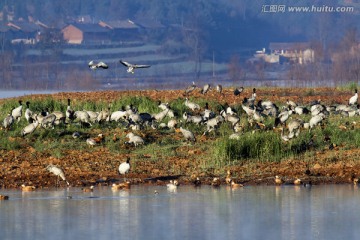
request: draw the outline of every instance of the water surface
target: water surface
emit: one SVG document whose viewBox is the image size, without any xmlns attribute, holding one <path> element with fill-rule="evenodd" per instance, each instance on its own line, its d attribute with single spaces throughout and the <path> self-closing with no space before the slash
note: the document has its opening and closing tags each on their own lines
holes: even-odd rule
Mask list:
<svg viewBox="0 0 360 240">
<path fill-rule="evenodd" d="M 19 97 L 28 95 L 37 94 L 49 94 L 56 93 L 59 91 L 46 91 L 28 90 L 0 90 L 0 99 L 7 98 Z"/>
<path fill-rule="evenodd" d="M 129 190 L 112 192 L 110 187 L 96 187 L 93 193 L 83 193 L 80 188 L 41 190 L 33 192 L 23 192 L 16 190 L 1 190 L 0 194 L 9 195 L 10 201 L 0 201 L 0 215 L 1 239 L 150 239 L 311 239 L 358 239 L 360 232 L 358 225 L 360 219 L 359 215 L 360 189 L 350 185 L 325 185 L 308 188 L 291 186 L 250 186 L 235 190 L 222 186 L 218 190 L 206 185 L 196 189 L 191 186 L 180 186 L 176 192 L 168 192 L 165 186 L 134 186 Z M 159 194 L 153 194 L 156 189 Z M 67 196 L 73 197 L 68 200 Z"/>
</svg>

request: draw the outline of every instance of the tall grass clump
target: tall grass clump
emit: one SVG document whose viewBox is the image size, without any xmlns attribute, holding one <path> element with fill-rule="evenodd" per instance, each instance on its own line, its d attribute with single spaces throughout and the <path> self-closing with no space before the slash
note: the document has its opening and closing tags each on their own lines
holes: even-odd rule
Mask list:
<svg viewBox="0 0 360 240">
<path fill-rule="evenodd" d="M 19 106 L 18 100 L 8 100 L 10 101 L 6 101 L 1 104 L 0 105 L 0 117 L 1 123 L 6 116 L 11 113 L 12 109 L 13 109 Z"/>
<path fill-rule="evenodd" d="M 279 133 L 273 132 L 257 132 L 255 133 L 247 133 L 241 136 L 240 140 L 235 140 L 224 137 L 220 138 L 215 142 L 213 150 L 214 161 L 213 164 L 221 166 L 238 162 L 278 162 L 285 158 L 298 156 L 307 151 L 319 148 L 323 148 L 324 144 L 321 138 L 313 138 L 314 134 L 309 132 L 304 132 L 297 138 L 295 138 L 288 142 L 282 141 Z"/>
<path fill-rule="evenodd" d="M 241 161 L 251 159 L 264 162 L 269 161 L 279 161 L 282 155 L 281 140 L 278 135 L 272 132 L 264 132 L 260 133 L 255 133 L 253 134 L 249 133 L 242 135 L 240 140 L 234 140 L 227 137 L 223 137 L 218 139 L 215 143 L 214 149 L 214 153 L 217 165 L 229 164 L 231 162 L 236 160 Z"/>
<path fill-rule="evenodd" d="M 127 96 L 129 97 L 124 97 L 120 99 L 119 99 L 112 103 L 112 110 L 115 111 L 120 109 L 131 104 L 135 107 L 137 107 L 140 112 L 148 112 L 152 113 L 153 112 L 157 112 L 160 110 L 157 106 L 157 102 L 152 100 L 148 97 L 142 96 Z"/>
<path fill-rule="evenodd" d="M 15 140 L 10 140 L 9 138 L 5 137 L 0 137 L 0 150 L 14 150 L 21 149 L 22 147 L 20 142 Z"/>
<path fill-rule="evenodd" d="M 175 111 L 174 112 L 178 113 L 180 117 L 183 113 L 189 109 L 185 106 L 184 101 L 185 103 L 185 97 L 184 99 L 180 98 L 179 98 L 175 100 L 170 103 L 169 103 L 171 108 Z"/>
<path fill-rule="evenodd" d="M 345 84 L 338 87 L 339 90 L 352 91 L 353 91 L 358 88 L 358 84 L 356 82 L 350 81 L 352 82 L 349 82 Z"/>
<path fill-rule="evenodd" d="M 354 148 L 352 147 L 359 148 L 360 146 L 360 131 L 358 130 L 348 130 L 344 131 L 339 129 L 335 127 L 331 128 L 330 127 L 326 129 L 329 134 L 327 135 L 331 137 L 331 142 L 336 144 L 339 145 L 345 145 L 349 148 Z"/>
<path fill-rule="evenodd" d="M 310 88 L 311 89 L 307 89 L 304 94 L 306 96 L 315 96 L 316 94 L 314 89 Z"/>
<path fill-rule="evenodd" d="M 73 107 L 74 110 L 82 110 L 93 111 L 95 112 L 103 110 L 107 110 L 109 106 L 109 104 L 108 102 L 100 101 L 83 101 L 79 102 L 76 102 L 76 103 Z"/>
</svg>

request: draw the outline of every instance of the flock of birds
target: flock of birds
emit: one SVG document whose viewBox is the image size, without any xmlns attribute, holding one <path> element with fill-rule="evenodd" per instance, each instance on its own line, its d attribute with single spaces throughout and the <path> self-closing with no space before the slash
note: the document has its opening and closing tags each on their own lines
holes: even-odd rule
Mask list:
<svg viewBox="0 0 360 240">
<path fill-rule="evenodd" d="M 158 113 L 139 113 L 136 107 L 130 105 L 117 111 L 111 112 L 110 108 L 97 112 L 82 110 L 74 111 L 71 107 L 71 102 L 69 98 L 66 113 L 56 111 L 49 113 L 47 109 L 39 113 L 34 113 L 30 108 L 30 102 L 26 101 L 25 119 L 29 124 L 22 129 L 21 135 L 25 136 L 32 133 L 40 126 L 46 129 L 53 128 L 61 123 L 68 124 L 78 121 L 82 124 L 90 126 L 94 123 L 100 123 L 104 121 L 113 121 L 126 123 L 126 128 L 138 132 L 147 127 L 172 129 L 182 134 L 185 140 L 194 143 L 196 139 L 195 134 L 188 129 L 182 127 L 176 128 L 180 123 L 202 125 L 206 127 L 203 135 L 217 130 L 222 123 L 228 122 L 234 133 L 228 137 L 232 139 L 240 139 L 245 127 L 240 122 L 240 114 L 228 105 L 222 106 L 222 110 L 217 113 L 211 110 L 207 103 L 203 108 L 198 104 L 189 100 L 189 96 L 197 87 L 194 81 L 184 92 L 185 99 L 184 104 L 189 110 L 182 115 L 182 119 L 176 119 L 176 114 L 167 103 L 159 103 L 159 107 L 162 111 Z M 280 109 L 276 104 L 270 101 L 257 100 L 256 90 L 254 87 L 251 96 L 242 98 L 242 108 L 247 117 L 248 123 L 256 128 L 263 129 L 267 127 L 263 124 L 264 118 L 274 117 L 274 128 L 280 125 L 281 133 L 280 138 L 286 142 L 299 136 L 301 128 L 312 129 L 328 117 L 330 113 L 337 113 L 347 116 L 359 115 L 360 111 L 358 107 L 358 96 L 357 89 L 346 104 L 341 104 L 334 106 L 326 106 L 317 101 L 312 102 L 309 107 L 300 105 L 290 100 Z M 22 100 L 19 100 L 19 106 L 13 109 L 5 118 L 2 125 L 5 130 L 10 130 L 13 124 L 21 120 L 23 107 Z M 124 182 L 112 185 L 112 190 L 126 189 L 130 188 L 130 184 L 125 177 L 130 170 L 130 158 L 118 166 L 118 173 L 124 176 Z M 60 179 L 69 185 L 64 172 L 60 167 L 50 164 L 45 168 L 57 177 L 56 186 L 60 186 Z M 137 147 L 146 143 L 140 135 L 130 131 L 126 136 L 129 140 L 125 144 L 132 144 Z M 139 65 L 120 60 L 121 64 L 127 67 L 127 72 L 134 74 L 134 70 L 140 68 L 149 68 L 151 65 Z M 96 146 L 104 140 L 104 135 L 100 133 L 97 137 L 87 138 L 86 143 L 90 146 Z M 224 181 L 233 188 L 244 187 L 233 179 L 229 170 Z M 90 61 L 88 65 L 91 70 L 110 68 L 106 63 Z M 171 180 L 166 186 L 169 191 L 175 191 L 180 183 L 176 180 Z M 290 118 L 294 114 L 300 115 L 311 114 L 310 122 L 305 122 L 300 118 Z M 212 89 L 211 84 L 206 84 L 200 90 L 200 94 L 205 94 Z M 217 187 L 221 185 L 221 178 L 215 177 L 210 185 Z M 233 90 L 234 97 L 243 94 L 244 88 L 240 87 Z M 23 191 L 35 191 L 35 186 L 21 185 Z M 198 176 L 192 176 L 194 186 L 200 186 L 201 182 Z M 278 175 L 274 179 L 275 184 L 283 184 L 284 182 Z M 215 85 L 215 91 L 223 95 L 221 85 Z M 83 192 L 92 192 L 95 187 L 83 188 Z M 303 183 L 297 177 L 292 184 L 299 185 Z M 73 138 L 81 137 L 80 132 L 73 132 Z M 0 195 L 0 200 L 7 200 L 8 196 Z M 167 123 L 162 122 L 166 117 L 170 118 Z M 115 133 L 113 141 L 117 140 Z M 354 178 L 354 183 L 359 181 Z M 284 133 L 287 126 L 287 134 Z"/>
<path fill-rule="evenodd" d="M 134 74 L 135 69 L 142 68 L 148 68 L 151 66 L 149 65 L 137 64 L 133 64 L 126 61 L 120 60 L 119 62 L 126 67 L 127 67 L 127 72 L 130 73 Z M 99 69 L 107 69 L 109 68 L 108 64 L 107 64 L 102 61 L 96 63 L 92 60 L 93 61 L 90 61 L 88 65 L 90 69 L 94 70 Z"/>
<path fill-rule="evenodd" d="M 128 159 L 126 161 L 121 163 L 118 168 L 119 174 L 124 175 L 124 182 L 118 183 L 119 184 L 113 183 L 112 188 L 113 191 L 124 189 L 129 189 L 131 185 L 129 181 L 126 181 L 126 177 L 125 179 L 126 174 L 130 171 L 130 158 L 126 158 Z M 60 179 L 62 179 L 69 188 L 70 184 L 67 180 L 64 172 L 61 168 L 52 164 L 49 164 L 46 168 L 46 170 L 58 177 L 57 178 L 55 186 L 57 187 L 60 186 Z M 20 189 L 24 192 L 29 192 L 34 191 L 36 190 L 36 186 L 22 184 Z M 93 192 L 94 188 L 94 186 L 89 186 L 91 187 L 86 187 L 82 188 L 83 193 L 84 192 Z M 8 200 L 9 196 L 0 194 L 0 200 Z M 69 199 L 72 196 L 68 196 Z"/>
<path fill-rule="evenodd" d="M 186 127 L 191 124 L 205 127 L 202 136 L 217 130 L 221 124 L 227 123 L 233 132 L 228 138 L 233 139 L 240 139 L 244 131 L 244 124 L 239 121 L 244 114 L 250 128 L 270 130 L 263 123 L 266 118 L 274 118 L 273 129 L 281 129 L 280 137 L 285 143 L 299 136 L 301 129 L 312 129 L 324 121 L 331 114 L 339 114 L 349 117 L 359 115 L 360 111 L 358 107 L 358 96 L 357 89 L 346 105 L 342 104 L 327 106 L 318 101 L 314 101 L 308 106 L 302 106 L 288 99 L 281 108 L 269 100 L 258 100 L 256 89 L 253 88 L 251 95 L 243 98 L 241 106 L 243 115 L 226 103 L 219 112 L 213 111 L 207 103 L 203 107 L 189 99 L 189 95 L 198 88 L 194 82 L 184 91 L 184 104 L 187 109 L 181 116 L 170 107 L 169 103 L 158 101 L 159 113 L 138 112 L 137 107 L 132 104 L 112 112 L 109 108 L 98 112 L 83 110 L 72 110 L 71 99 L 67 99 L 67 108 L 65 112 L 57 111 L 50 112 L 46 109 L 36 114 L 31 110 L 29 101 L 26 102 L 26 108 L 24 114 L 22 100 L 19 100 L 19 106 L 13 108 L 3 121 L 3 128 L 7 131 L 11 130 L 12 126 L 20 121 L 23 115 L 28 123 L 21 131 L 22 137 L 31 134 L 38 128 L 51 129 L 60 124 L 68 124 L 79 123 L 91 127 L 94 123 L 113 122 L 121 123 L 127 132 L 125 144 L 130 144 L 136 147 L 146 144 L 143 130 L 147 128 L 160 129 L 170 129 L 182 134 L 184 139 L 191 143 L 196 143 L 196 134 Z M 59 167 L 50 164 L 46 169 L 57 176 L 57 186 L 60 178 L 69 185 L 64 173 Z M 103 134 L 85 139 L 87 144 L 92 147 L 100 144 L 105 138 Z M 120 165 L 118 169 L 120 174 L 125 176 L 130 170 L 130 159 Z M 136 65 L 121 61 L 121 63 L 128 67 L 128 72 L 133 72 L 137 68 L 150 67 L 146 65 Z M 89 68 L 109 68 L 104 62 L 94 63 L 92 60 L 89 64 Z M 199 90 L 204 95 L 213 88 L 210 84 L 206 84 Z M 295 115 L 311 115 L 310 121 L 306 122 L 300 117 L 290 117 Z M 243 95 L 244 87 L 233 90 L 234 96 Z M 177 183 L 171 182 L 166 186 L 170 189 L 176 189 Z M 214 87 L 219 94 L 223 94 L 221 84 Z M 80 132 L 71 133 L 74 139 L 82 136 Z M 220 178 L 215 178 L 212 184 L 214 186 L 220 184 Z M 124 184 L 113 188 L 129 188 L 124 178 Z M 31 191 L 32 187 L 24 186 L 27 191 Z M 195 178 L 193 183 L 200 182 L 199 178 Z M 230 185 L 239 187 L 235 181 Z M 116 133 L 113 140 L 117 140 Z"/>
</svg>

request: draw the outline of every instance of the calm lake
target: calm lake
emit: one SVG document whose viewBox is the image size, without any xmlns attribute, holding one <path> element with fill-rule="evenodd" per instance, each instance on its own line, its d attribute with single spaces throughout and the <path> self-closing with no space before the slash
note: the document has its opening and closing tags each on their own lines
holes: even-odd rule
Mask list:
<svg viewBox="0 0 360 240">
<path fill-rule="evenodd" d="M 134 186 L 129 190 L 112 191 L 110 187 L 96 187 L 93 193 L 83 193 L 80 188 L 41 190 L 31 192 L 23 192 L 16 190 L 0 190 L 0 194 L 10 196 L 9 201 L 0 201 L 0 213 L 1 239 L 115 239 L 240 239 L 359 239 L 360 231 L 358 224 L 360 220 L 360 189 L 352 185 L 321 185 L 308 188 L 296 186 L 251 186 L 233 190 L 225 186 L 216 189 L 209 186 L 204 186 L 197 188 L 190 186 L 180 186 L 176 192 L 169 192 L 165 186 Z M 156 189 L 159 194 L 153 194 Z"/>
</svg>

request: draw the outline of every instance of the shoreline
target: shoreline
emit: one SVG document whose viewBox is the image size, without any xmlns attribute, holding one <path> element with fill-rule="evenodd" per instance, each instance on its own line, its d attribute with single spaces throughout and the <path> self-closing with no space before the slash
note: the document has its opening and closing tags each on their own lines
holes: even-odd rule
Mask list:
<svg viewBox="0 0 360 240">
<path fill-rule="evenodd" d="M 294 160 L 285 160 L 278 163 L 261 164 L 257 163 L 220 168 L 222 172 L 202 173 L 193 172 L 186 174 L 174 174 L 170 175 L 163 171 L 151 167 L 146 169 L 151 169 L 158 174 L 139 174 L 130 172 L 126 178 L 132 185 L 154 185 L 165 186 L 171 180 L 178 180 L 181 185 L 194 185 L 194 180 L 199 177 L 202 185 L 212 186 L 212 180 L 216 177 L 220 178 L 221 186 L 229 186 L 225 181 L 226 175 L 224 169 L 232 171 L 231 177 L 236 183 L 240 183 L 246 186 L 268 185 L 271 186 L 295 185 L 294 180 L 298 178 L 303 182 L 299 185 L 311 183 L 313 185 L 342 184 L 347 184 L 354 185 L 354 181 L 360 174 L 360 163 L 352 160 L 348 161 L 344 160 L 333 163 L 326 163 L 319 161 L 311 163 L 312 167 L 308 168 L 309 162 Z M 70 187 L 106 186 L 110 187 L 114 183 L 120 183 L 124 181 L 124 177 L 117 174 L 115 170 L 111 173 L 107 172 L 98 173 L 94 172 L 84 172 L 75 174 L 74 169 L 65 168 L 66 179 L 70 182 Z M 0 189 L 20 189 L 21 184 L 32 185 L 39 189 L 54 188 L 57 177 L 43 168 L 39 168 L 41 172 L 36 175 L 31 176 L 25 173 L 21 174 L 14 179 L 9 175 L 4 175 L 1 181 Z M 275 183 L 275 176 L 279 175 L 284 182 L 279 185 Z M 65 189 L 66 183 L 60 180 L 60 187 Z M 263 174 L 256 174 L 254 169 L 261 171 L 268 171 Z M 145 169 L 141 168 L 133 171 L 144 171 Z M 53 164 L 56 159 L 49 159 Z M 252 177 L 250 173 L 254 173 Z"/>
<path fill-rule="evenodd" d="M 274 177 L 270 177 L 262 179 L 253 179 L 244 181 L 240 181 L 236 180 L 236 182 L 243 185 L 242 187 L 267 186 L 271 186 L 280 187 L 284 186 L 305 187 L 317 186 L 326 185 L 341 185 L 358 186 L 350 179 L 337 178 L 323 177 L 317 177 L 309 177 L 301 181 L 301 184 L 295 184 L 294 181 L 296 179 L 287 179 L 284 183 L 280 184 L 275 184 Z M 74 185 L 66 186 L 66 183 L 61 183 L 60 186 L 50 185 L 44 186 L 32 185 L 30 181 L 26 186 L 35 186 L 35 191 L 38 189 L 44 190 L 49 189 L 56 189 L 79 188 L 88 187 L 92 186 L 97 187 L 107 187 L 111 188 L 113 183 L 120 184 L 125 182 L 121 181 L 98 181 L 97 183 L 93 184 Z M 171 177 L 159 177 L 169 179 L 168 181 L 156 180 L 148 180 L 144 181 L 139 179 L 128 179 L 127 182 L 130 182 L 130 186 L 153 186 L 166 187 L 166 183 L 167 185 L 171 179 L 178 179 Z M 230 184 L 225 183 L 223 180 L 220 185 L 216 186 L 212 185 L 212 178 L 208 178 L 202 180 L 200 185 L 196 185 L 191 181 L 187 180 L 179 181 L 179 187 L 184 186 L 192 186 L 195 188 L 201 188 L 202 186 L 206 186 L 215 188 L 226 187 L 232 188 Z M 21 185 L 16 187 L 12 186 L 2 186 L 0 190 L 21 190 Z M 122 190 L 128 190 L 130 187 L 124 189 Z"/>
</svg>

